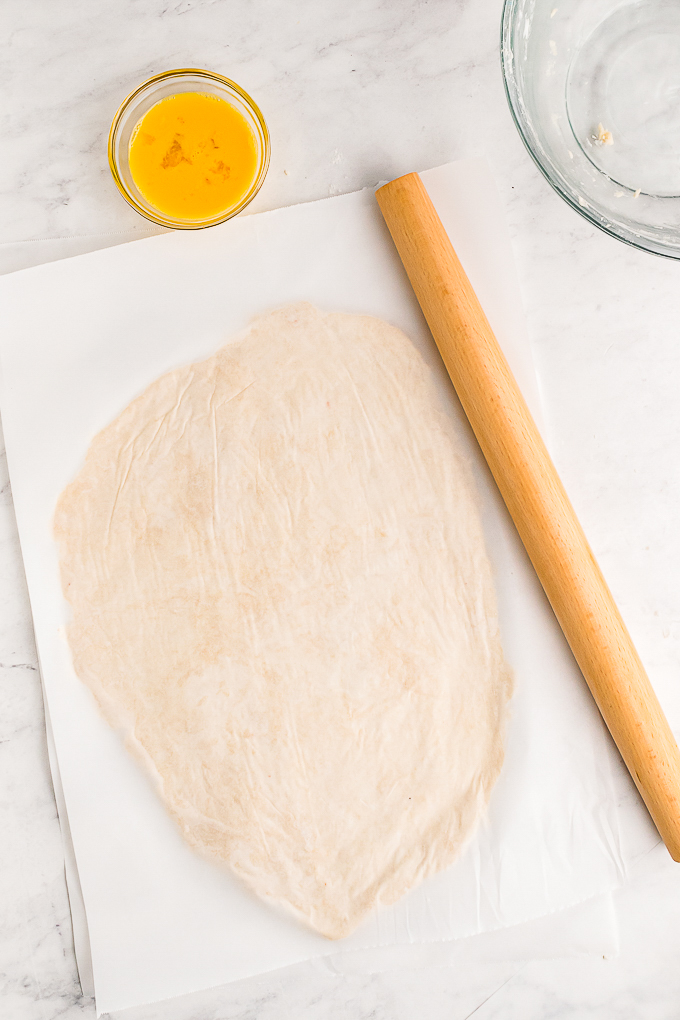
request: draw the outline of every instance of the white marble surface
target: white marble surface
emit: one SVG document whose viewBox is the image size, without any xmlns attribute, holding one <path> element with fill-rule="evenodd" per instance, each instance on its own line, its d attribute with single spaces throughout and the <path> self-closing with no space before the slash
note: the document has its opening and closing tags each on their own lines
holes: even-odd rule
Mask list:
<svg viewBox="0 0 680 1020">
<path fill-rule="evenodd" d="M 504 99 L 498 57 L 498 0 L 365 0 L 361 3 L 265 0 L 3 0 L 3 158 L 0 173 L 0 261 L 5 271 L 50 258 L 50 238 L 147 229 L 117 195 L 104 154 L 108 124 L 121 98 L 146 75 L 171 66 L 204 66 L 233 77 L 255 94 L 273 133 L 272 170 L 254 208 L 262 209 L 347 191 L 408 171 L 468 155 L 488 156 L 506 203 L 557 464 L 668 713 L 680 731 L 680 528 L 680 405 L 675 394 L 680 372 L 680 266 L 627 248 L 592 229 L 555 196 L 533 166 L 515 133 Z M 640 875 L 616 896 L 621 928 L 621 956 L 610 960 L 577 959 L 488 966 L 463 975 L 446 970 L 297 982 L 294 971 L 233 986 L 221 1009 L 199 1019 L 399 1020 L 425 1015 L 431 1020 L 581 1018 L 672 1018 L 680 1015 L 680 870 L 660 848 L 650 855 Z M 43 716 L 28 604 L 4 460 L 0 482 L 0 938 L 0 1015 L 8 1020 L 93 1019 L 93 1004 L 80 996 L 73 957 L 61 846 L 46 756 Z M 176 1020 L 167 1009 L 148 1013 L 149 1020 Z"/>
</svg>

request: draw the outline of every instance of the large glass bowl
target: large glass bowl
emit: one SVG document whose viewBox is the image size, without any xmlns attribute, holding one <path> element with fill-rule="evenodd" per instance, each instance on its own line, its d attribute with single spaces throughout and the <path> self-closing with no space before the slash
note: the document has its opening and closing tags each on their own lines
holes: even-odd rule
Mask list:
<svg viewBox="0 0 680 1020">
<path fill-rule="evenodd" d="M 680 258 L 680 0 L 504 0 L 501 47 L 504 80 L 510 107 L 521 137 L 538 166 L 555 190 L 579 213 L 606 232 L 634 246 L 671 258 Z"/>
</svg>

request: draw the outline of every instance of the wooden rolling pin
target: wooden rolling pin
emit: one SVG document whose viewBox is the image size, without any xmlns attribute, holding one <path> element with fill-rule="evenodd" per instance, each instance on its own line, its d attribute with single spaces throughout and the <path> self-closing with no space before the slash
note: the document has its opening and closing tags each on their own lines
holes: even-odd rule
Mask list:
<svg viewBox="0 0 680 1020">
<path fill-rule="evenodd" d="M 413 172 L 378 189 L 378 203 L 454 386 L 504 500 L 563 631 L 616 744 L 673 860 L 680 861 L 680 751 L 626 628 L 544 444 L 495 337 L 419 176 Z"/>
</svg>

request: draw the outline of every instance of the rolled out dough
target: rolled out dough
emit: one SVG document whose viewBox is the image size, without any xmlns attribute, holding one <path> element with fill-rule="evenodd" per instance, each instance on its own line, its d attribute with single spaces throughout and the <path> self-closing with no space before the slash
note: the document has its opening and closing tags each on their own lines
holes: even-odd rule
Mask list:
<svg viewBox="0 0 680 1020">
<path fill-rule="evenodd" d="M 190 844 L 203 854 L 227 864 L 259 895 L 287 905 L 330 939 L 346 936 L 378 904 L 390 904 L 426 877 L 452 864 L 483 811 L 502 764 L 504 716 L 511 683 L 500 645 L 493 586 L 469 468 L 459 452 L 452 424 L 439 409 L 431 371 L 406 335 L 377 318 L 323 313 L 302 303 L 267 314 L 209 359 L 169 373 L 154 383 L 93 439 L 81 472 L 59 499 L 55 520 L 65 597 L 73 610 L 68 636 L 77 675 L 93 691 L 110 724 L 126 729 L 132 747 L 154 771 L 164 800 Z"/>
</svg>

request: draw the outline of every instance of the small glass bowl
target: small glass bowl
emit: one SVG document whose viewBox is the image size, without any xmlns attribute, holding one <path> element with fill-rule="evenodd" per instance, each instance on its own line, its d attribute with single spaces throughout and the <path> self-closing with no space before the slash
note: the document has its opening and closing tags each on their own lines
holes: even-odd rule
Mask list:
<svg viewBox="0 0 680 1020">
<path fill-rule="evenodd" d="M 680 260 L 680 6 L 677 0 L 504 0 L 501 47 L 504 83 L 512 115 L 527 149 L 553 188 L 580 214 L 607 233 L 635 247 Z"/>
<path fill-rule="evenodd" d="M 141 215 L 165 228 L 198 229 L 218 224 L 232 218 L 250 203 L 262 186 L 268 169 L 270 157 L 270 140 L 267 125 L 261 112 L 253 100 L 240 86 L 223 76 L 199 69 L 185 68 L 163 72 L 143 82 L 123 101 L 112 122 L 108 143 L 109 163 L 113 177 L 123 197 Z M 207 219 L 180 219 L 169 216 L 152 206 L 136 186 L 129 167 L 129 147 L 132 134 L 140 119 L 160 100 L 182 92 L 198 92 L 215 96 L 228 102 L 240 112 L 251 128 L 256 146 L 257 164 L 255 176 L 248 190 L 238 203 Z"/>
</svg>

